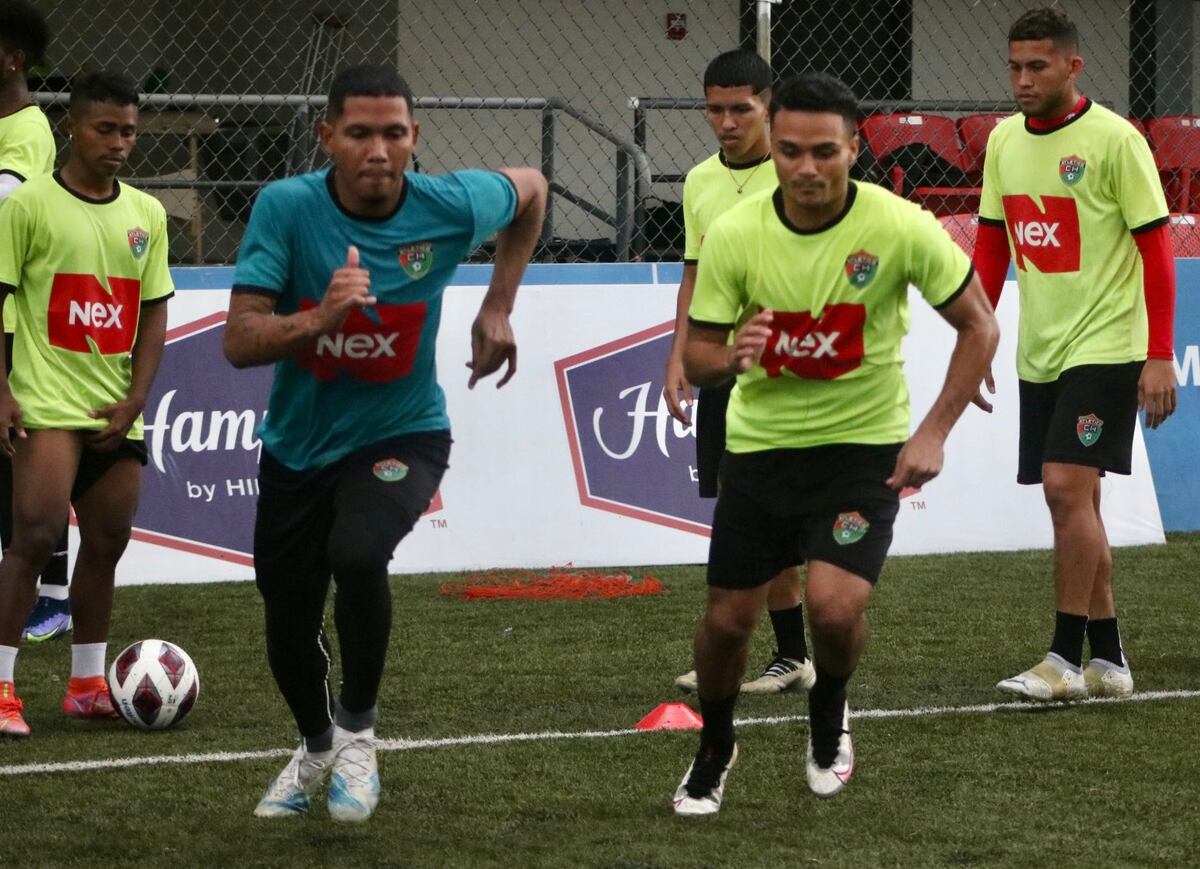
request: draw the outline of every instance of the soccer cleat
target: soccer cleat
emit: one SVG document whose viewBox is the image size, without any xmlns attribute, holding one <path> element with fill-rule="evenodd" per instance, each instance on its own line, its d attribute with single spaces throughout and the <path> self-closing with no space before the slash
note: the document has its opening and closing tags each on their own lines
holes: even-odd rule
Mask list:
<svg viewBox="0 0 1200 869">
<path fill-rule="evenodd" d="M 318 755 L 310 754 L 302 746 L 296 750 L 289 762 L 268 788 L 253 813 L 256 817 L 265 818 L 292 817 L 309 812 L 311 795 L 320 788 L 333 760 L 333 752 L 323 752 Z"/>
<path fill-rule="evenodd" d="M 813 733 L 820 727 L 811 721 L 806 760 L 806 771 L 809 787 L 816 796 L 826 798 L 836 795 L 847 785 L 854 771 L 855 756 L 850 732 L 848 703 L 844 703 L 841 728 L 834 727 L 830 732 Z"/>
<path fill-rule="evenodd" d="M 1056 653 L 1048 653 L 1044 660 L 1031 669 L 1013 677 L 998 682 L 996 686 L 999 690 L 1015 694 L 1025 699 L 1042 702 L 1083 700 L 1088 694 L 1082 669 L 1072 665 Z"/>
<path fill-rule="evenodd" d="M 68 717 L 86 719 L 119 719 L 119 714 L 113 704 L 107 681 L 103 675 L 92 677 L 71 677 L 68 684 L 68 690 L 62 705 L 63 711 Z"/>
<path fill-rule="evenodd" d="M 748 694 L 763 694 L 778 693 L 802 687 L 810 691 L 816 680 L 815 669 L 810 659 L 799 660 L 785 657 L 776 652 L 774 657 L 768 664 L 760 676 L 741 685 L 740 692 Z"/>
<path fill-rule="evenodd" d="M 42 642 L 61 637 L 72 630 L 72 620 L 68 600 L 60 600 L 39 596 L 22 633 L 22 639 L 29 642 Z"/>
<path fill-rule="evenodd" d="M 13 682 L 0 682 L 0 736 L 9 737 L 28 737 L 31 729 L 22 717 L 23 702 L 15 693 L 15 688 Z"/>
<path fill-rule="evenodd" d="M 695 670 L 691 670 L 686 673 L 676 678 L 674 682 L 675 687 L 686 693 L 694 693 L 697 689 L 697 674 Z"/>
<path fill-rule="evenodd" d="M 376 757 L 373 727 L 353 733 L 336 726 L 334 738 L 334 753 L 328 799 L 329 813 L 334 820 L 353 823 L 367 821 L 376 807 L 380 794 L 380 782 Z"/>
<path fill-rule="evenodd" d="M 1134 684 L 1128 662 L 1123 666 L 1119 667 L 1111 662 L 1100 658 L 1091 658 L 1082 672 L 1088 698 L 1103 697 L 1125 699 L 1132 696 Z"/>
<path fill-rule="evenodd" d="M 727 760 L 716 757 L 712 749 L 701 749 L 685 774 L 673 798 L 674 813 L 681 816 L 694 817 L 716 814 L 720 808 L 728 774 L 739 758 L 736 742 Z"/>
</svg>

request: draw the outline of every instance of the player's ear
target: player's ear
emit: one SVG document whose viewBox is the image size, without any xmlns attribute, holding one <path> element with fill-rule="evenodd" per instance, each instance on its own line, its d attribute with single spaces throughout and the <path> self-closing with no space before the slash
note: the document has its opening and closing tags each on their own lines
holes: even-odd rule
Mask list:
<svg viewBox="0 0 1200 869">
<path fill-rule="evenodd" d="M 419 140 L 420 127 L 420 123 L 415 120 L 411 122 L 412 140 L 412 145 L 415 150 Z"/>
<path fill-rule="evenodd" d="M 317 132 L 321 147 L 328 157 L 332 158 L 332 139 L 334 130 L 333 126 L 324 120 L 320 120 L 317 126 Z"/>
</svg>

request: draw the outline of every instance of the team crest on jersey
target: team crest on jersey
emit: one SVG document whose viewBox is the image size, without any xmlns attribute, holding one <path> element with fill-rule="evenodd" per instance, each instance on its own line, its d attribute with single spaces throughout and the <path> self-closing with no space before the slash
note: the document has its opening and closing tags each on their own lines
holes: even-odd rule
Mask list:
<svg viewBox="0 0 1200 869">
<path fill-rule="evenodd" d="M 1078 417 L 1077 426 L 1077 435 L 1080 441 L 1085 447 L 1089 447 L 1095 444 L 1100 438 L 1102 433 L 1103 421 L 1093 414 Z"/>
<path fill-rule="evenodd" d="M 833 539 L 840 545 L 847 545 L 856 543 L 863 538 L 869 529 L 870 524 L 858 511 L 839 514 L 833 526 Z"/>
<path fill-rule="evenodd" d="M 149 233 L 140 227 L 136 227 L 131 229 L 127 230 L 127 238 L 132 253 L 134 257 L 140 259 L 145 253 L 148 245 L 149 237 Z"/>
<path fill-rule="evenodd" d="M 876 273 L 879 261 L 877 257 L 861 249 L 847 258 L 845 264 L 845 270 L 848 278 L 855 287 L 861 289 L 871 282 Z"/>
<path fill-rule="evenodd" d="M 1086 169 L 1086 161 L 1078 156 L 1073 155 L 1060 159 L 1060 165 L 1059 170 L 1062 181 L 1069 186 L 1074 186 L 1082 179 Z"/>
<path fill-rule="evenodd" d="M 391 458 L 380 461 L 374 464 L 373 469 L 374 475 L 379 479 L 385 482 L 396 482 L 404 479 L 407 475 L 409 469 L 406 464 L 396 459 Z"/>
<path fill-rule="evenodd" d="M 404 246 L 399 249 L 398 256 L 400 265 L 406 274 L 414 280 L 422 278 L 431 270 L 434 259 L 434 255 L 432 242 L 420 242 Z"/>
</svg>

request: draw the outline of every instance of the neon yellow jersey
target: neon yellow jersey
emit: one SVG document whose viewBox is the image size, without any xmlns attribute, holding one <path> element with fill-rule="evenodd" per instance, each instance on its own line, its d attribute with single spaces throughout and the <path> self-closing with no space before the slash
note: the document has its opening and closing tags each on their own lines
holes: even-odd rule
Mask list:
<svg viewBox="0 0 1200 869">
<path fill-rule="evenodd" d="M 53 171 L 56 153 L 56 148 L 52 132 L 44 113 L 36 106 L 30 105 L 0 119 L 0 175 L 10 175 L 22 182 L 39 175 L 48 174 Z M 6 300 L 3 307 L 4 330 L 10 333 L 14 331 L 16 319 L 15 309 L 11 300 Z"/>
<path fill-rule="evenodd" d="M 1022 114 L 999 123 L 991 134 L 986 152 L 980 219 L 1006 225 L 1020 292 L 1020 317 L 1017 366 L 1019 378 L 1032 382 L 1052 382 L 1066 369 L 1085 364 L 1117 364 L 1146 359 L 1148 339 L 1142 261 L 1130 230 L 1148 229 L 1167 221 L 1168 210 L 1156 166 L 1146 141 L 1126 119 L 1089 101 L 1077 115 L 1055 128 L 1043 131 L 1029 128 Z"/>
<path fill-rule="evenodd" d="M 103 429 L 108 421 L 88 418 L 89 412 L 126 398 L 131 384 L 131 352 L 135 342 L 142 303 L 169 299 L 174 290 L 168 267 L 166 214 L 160 202 L 146 194 L 119 183 L 112 197 L 102 201 L 87 199 L 65 188 L 57 173 L 30 179 L 0 204 L 0 282 L 11 291 L 22 327 L 16 332 L 10 388 L 23 413 L 25 426 L 37 429 Z M 133 440 L 144 437 L 140 415 L 127 436 Z"/>
<path fill-rule="evenodd" d="M 781 192 L 763 193 L 728 212 L 713 224 L 706 240 L 689 319 L 697 325 L 733 328 L 741 311 L 773 310 L 770 340 L 759 364 L 738 377 L 727 412 L 727 449 L 737 453 L 838 443 L 887 444 L 903 442 L 909 437 L 909 404 L 899 344 L 909 328 L 908 286 L 914 283 L 931 305 L 946 305 L 964 291 L 973 272 L 969 260 L 929 212 L 875 185 L 851 182 L 846 210 L 825 228 L 804 232 L 793 227 L 784 214 Z"/>
<path fill-rule="evenodd" d="M 778 185 L 778 179 L 769 155 L 751 164 L 729 164 L 722 153 L 718 152 L 695 166 L 688 172 L 684 183 L 683 202 L 685 233 L 684 263 L 694 263 L 698 260 L 704 236 L 715 219 L 744 200 L 759 192 L 774 190 Z"/>
</svg>

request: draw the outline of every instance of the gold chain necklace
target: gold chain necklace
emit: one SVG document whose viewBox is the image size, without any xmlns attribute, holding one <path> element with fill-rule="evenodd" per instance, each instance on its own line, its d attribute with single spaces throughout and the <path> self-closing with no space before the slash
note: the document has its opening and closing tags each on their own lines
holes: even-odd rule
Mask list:
<svg viewBox="0 0 1200 869">
<path fill-rule="evenodd" d="M 754 168 L 742 183 L 739 185 L 735 176 L 733 168 L 726 162 L 726 167 L 729 173 L 738 195 L 741 195 L 746 187 L 760 168 L 771 158 L 769 152 L 761 161 L 756 164 Z"/>
</svg>

